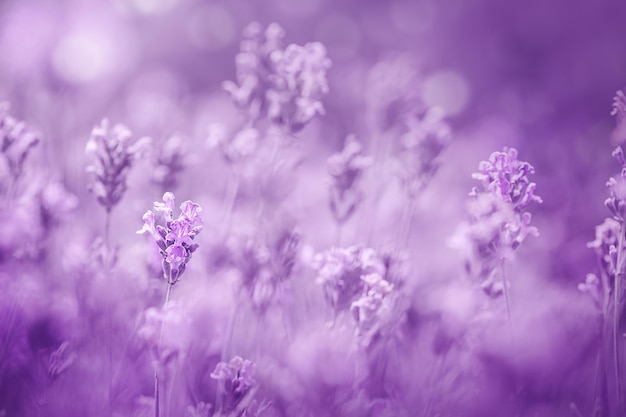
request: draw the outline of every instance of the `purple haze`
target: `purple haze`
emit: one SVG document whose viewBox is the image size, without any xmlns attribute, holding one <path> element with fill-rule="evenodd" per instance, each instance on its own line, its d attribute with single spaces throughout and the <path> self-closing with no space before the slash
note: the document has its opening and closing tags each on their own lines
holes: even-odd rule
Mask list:
<svg viewBox="0 0 626 417">
<path fill-rule="evenodd" d="M 626 141 L 626 80 L 626 5 L 623 1 L 375 0 L 6 0 L 0 4 L 0 326 L 0 417 L 625 417 L 626 406 L 626 158 L 621 147 Z"/>
</svg>

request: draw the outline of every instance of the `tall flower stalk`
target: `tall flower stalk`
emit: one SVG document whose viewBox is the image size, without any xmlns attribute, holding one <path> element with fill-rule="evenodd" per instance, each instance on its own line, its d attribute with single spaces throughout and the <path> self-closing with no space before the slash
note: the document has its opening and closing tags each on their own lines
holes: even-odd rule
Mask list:
<svg viewBox="0 0 626 417">
<path fill-rule="evenodd" d="M 154 212 L 149 210 L 143 215 L 144 225 L 137 233 L 149 233 L 155 240 L 162 257 L 163 278 L 167 281 L 167 289 L 163 308 L 164 312 L 168 307 L 174 285 L 180 280 L 192 255 L 198 249 L 198 244 L 193 242 L 195 238 L 202 229 L 202 221 L 200 215 L 201 209 L 199 205 L 188 200 L 180 205 L 180 215 L 175 219 L 174 214 L 175 195 L 167 191 L 163 197 L 163 202 L 154 202 L 154 210 L 163 214 L 165 225 L 157 225 Z M 159 365 L 155 369 L 155 417 L 159 417 L 163 408 L 160 400 Z M 159 336 L 156 348 L 158 363 L 162 355 L 159 348 L 162 341 L 164 326 L 162 322 L 160 326 Z"/>
<path fill-rule="evenodd" d="M 94 127 L 86 147 L 86 151 L 92 158 L 92 162 L 87 168 L 87 172 L 93 175 L 88 189 L 94 194 L 98 202 L 105 210 L 104 241 L 106 256 L 105 264 L 109 268 L 113 260 L 110 243 L 110 219 L 112 210 L 122 199 L 127 189 L 127 178 L 130 171 L 137 160 L 142 157 L 150 142 L 150 138 L 142 138 L 135 141 L 130 130 L 122 124 L 111 125 L 107 119 L 103 119 L 100 124 Z"/>
<path fill-rule="evenodd" d="M 528 177 L 534 173 L 534 167 L 527 162 L 519 161 L 517 149 L 505 147 L 502 152 L 493 152 L 488 160 L 479 163 L 479 172 L 472 175 L 474 179 L 481 181 L 483 190 L 473 187 L 468 204 L 469 221 L 461 224 L 452 240 L 453 245 L 465 252 L 466 268 L 469 273 L 481 280 L 483 290 L 492 297 L 504 294 L 509 324 L 512 326 L 509 284 L 505 271 L 506 260 L 512 257 L 515 249 L 530 235 L 538 235 L 537 229 L 531 225 L 531 215 L 526 209 L 532 203 L 541 203 L 542 199 L 534 193 L 537 185 Z"/>
</svg>

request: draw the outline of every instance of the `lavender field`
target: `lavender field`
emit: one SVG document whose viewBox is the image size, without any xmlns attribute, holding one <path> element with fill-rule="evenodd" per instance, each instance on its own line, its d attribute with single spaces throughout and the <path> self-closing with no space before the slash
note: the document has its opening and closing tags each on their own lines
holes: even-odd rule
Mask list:
<svg viewBox="0 0 626 417">
<path fill-rule="evenodd" d="M 523 2 L 487 0 L 1 0 L 0 9 L 0 417 L 626 417 L 626 156 L 621 146 L 626 142 L 626 4 L 621 0 L 530 0 Z"/>
</svg>

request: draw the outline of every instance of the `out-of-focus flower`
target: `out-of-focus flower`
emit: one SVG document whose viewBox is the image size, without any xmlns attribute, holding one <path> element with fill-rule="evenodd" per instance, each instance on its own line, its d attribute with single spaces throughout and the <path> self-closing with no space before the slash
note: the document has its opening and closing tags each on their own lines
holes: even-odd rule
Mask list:
<svg viewBox="0 0 626 417">
<path fill-rule="evenodd" d="M 227 415 L 235 410 L 240 409 L 244 411 L 248 404 L 251 402 L 257 383 L 255 379 L 255 372 L 256 366 L 252 361 L 235 356 L 228 362 L 219 362 L 216 366 L 210 377 L 220 382 L 223 386 L 221 397 L 221 412 Z"/>
<path fill-rule="evenodd" d="M 504 289 L 503 284 L 496 276 L 497 269 L 503 260 L 511 258 L 515 249 L 529 236 L 538 236 L 538 230 L 531 225 L 531 213 L 523 211 L 532 201 L 541 203 L 541 198 L 534 194 L 535 184 L 528 179 L 528 175 L 535 171 L 531 165 L 517 159 L 517 151 L 512 148 L 505 148 L 504 152 L 494 152 L 488 161 L 480 162 L 479 172 L 472 176 L 483 183 L 483 191 L 473 188 L 468 205 L 469 221 L 461 224 L 454 235 L 450 240 L 450 244 L 464 252 L 466 270 L 472 275 L 480 279 L 484 290 L 490 296 L 500 295 Z"/>
<path fill-rule="evenodd" d="M 0 103 L 0 153 L 2 157 L 0 159 L 0 181 L 4 183 L 8 181 L 14 182 L 23 174 L 23 166 L 26 159 L 32 148 L 36 146 L 40 140 L 39 135 L 28 130 L 25 123 L 14 118 L 8 114 L 9 107 L 8 103 Z"/>
<path fill-rule="evenodd" d="M 179 177 L 185 167 L 184 161 L 186 154 L 186 150 L 183 144 L 183 140 L 180 136 L 174 135 L 167 140 L 160 149 L 154 163 L 154 171 L 152 177 L 152 182 L 159 187 L 162 191 L 174 189 L 178 186 Z"/>
<path fill-rule="evenodd" d="M 326 54 L 326 49 L 322 43 L 308 43 L 303 46 L 291 44 L 283 51 L 276 51 L 270 55 L 276 72 L 272 76 L 272 88 L 267 92 L 268 108 L 268 116 L 273 122 L 286 127 L 291 133 L 301 130 L 314 116 L 324 114 L 324 108 L 320 100 L 321 96 L 328 94 L 328 83 L 326 77 L 326 71 L 332 65 Z"/>
<path fill-rule="evenodd" d="M 613 218 L 606 218 L 602 224 L 596 226 L 595 235 L 596 233 L 595 239 L 587 244 L 587 247 L 594 250 L 599 261 L 601 270 L 609 277 L 613 277 L 616 271 L 617 265 L 617 247 L 619 243 L 619 236 L 621 232 L 621 226 L 619 222 Z"/>
<path fill-rule="evenodd" d="M 362 147 L 353 135 L 347 137 L 343 151 L 335 154 L 328 159 L 328 169 L 333 181 L 330 190 L 330 208 L 336 222 L 341 224 L 347 220 L 354 212 L 362 198 L 362 193 L 357 184 L 365 169 L 369 167 L 373 162 L 371 157 L 363 156 Z"/>
<path fill-rule="evenodd" d="M 247 110 L 251 119 L 256 121 L 266 110 L 266 94 L 270 86 L 270 75 L 274 70 L 270 56 L 273 52 L 282 48 L 282 40 L 284 36 L 284 30 L 276 23 L 270 24 L 264 32 L 260 23 L 253 22 L 244 29 L 244 39 L 240 45 L 240 53 L 235 57 L 237 83 L 230 81 L 223 82 L 223 87 L 231 96 L 236 105 Z"/>
<path fill-rule="evenodd" d="M 237 84 L 228 80 L 222 85 L 238 106 L 246 109 L 251 121 L 267 115 L 273 123 L 283 126 L 292 133 L 300 130 L 315 116 L 325 112 L 319 98 L 328 92 L 328 84 L 326 78 L 326 70 L 332 65 L 326 55 L 326 49 L 320 42 L 308 43 L 303 46 L 292 44 L 282 50 L 283 29 L 275 23 L 270 24 L 264 32 L 258 23 L 252 23 L 244 30 L 244 38 L 240 46 L 240 53 L 236 56 Z"/>
<path fill-rule="evenodd" d="M 409 196 L 414 197 L 425 187 L 438 170 L 439 166 L 439 156 L 449 144 L 452 138 L 451 130 L 445 119 L 444 110 L 437 108 L 429 108 L 423 116 L 412 115 L 407 121 L 407 130 L 400 138 L 401 149 L 399 157 L 401 164 L 400 180 Z"/>
<path fill-rule="evenodd" d="M 384 277 L 387 271 L 386 265 L 383 260 L 374 249 L 360 246 L 353 246 L 346 248 L 333 248 L 327 251 L 315 255 L 312 265 L 318 274 L 316 282 L 323 286 L 327 302 L 334 309 L 336 313 L 348 309 L 357 296 L 362 292 L 365 284 L 361 277 L 365 275 L 374 274 Z"/>
<path fill-rule="evenodd" d="M 181 214 L 174 220 L 173 211 L 175 198 L 173 193 L 166 192 L 163 197 L 163 202 L 154 202 L 155 211 L 162 212 L 166 221 L 165 226 L 157 225 L 154 213 L 149 210 L 143 215 L 144 225 L 137 233 L 142 234 L 148 232 L 155 239 L 163 259 L 162 266 L 165 278 L 171 286 L 178 281 L 184 272 L 193 252 L 198 249 L 198 244 L 192 242 L 202 229 L 202 221 L 200 217 L 201 207 L 197 204 L 187 200 L 180 205 Z"/>
<path fill-rule="evenodd" d="M 145 137 L 136 141 L 132 141 L 132 134 L 128 128 L 121 124 L 117 124 L 111 127 L 107 119 L 103 119 L 101 123 L 93 129 L 85 151 L 93 157 L 93 162 L 86 170 L 94 176 L 89 188 L 96 197 L 98 202 L 109 212 L 117 205 L 122 198 L 127 188 L 127 176 L 135 161 L 141 157 L 149 145 L 150 139 Z"/>
<path fill-rule="evenodd" d="M 55 379 L 67 370 L 73 363 L 76 359 L 78 355 L 70 346 L 69 342 L 63 342 L 50 356 L 49 360 L 48 369 L 48 374 L 51 380 Z"/>
<path fill-rule="evenodd" d="M 404 127 L 404 121 L 407 114 L 424 110 L 421 87 L 422 83 L 416 69 L 416 64 L 408 55 L 402 55 L 393 58 L 381 61 L 372 67 L 368 75 L 367 86 L 365 93 L 367 107 L 372 126 L 380 132 L 385 132 Z"/>
<path fill-rule="evenodd" d="M 611 135 L 612 140 L 614 144 L 623 144 L 626 140 L 626 96 L 622 90 L 618 90 L 616 94 L 613 101 L 613 107 L 611 113 L 616 119 L 616 125 Z"/>
<path fill-rule="evenodd" d="M 360 276 L 365 285 L 363 293 L 360 298 L 353 302 L 350 308 L 357 325 L 357 335 L 361 337 L 361 341 L 366 347 L 382 326 L 391 319 L 392 308 L 390 295 L 395 287 L 377 273 Z"/>
<path fill-rule="evenodd" d="M 185 417 L 211 417 L 213 408 L 212 404 L 203 402 L 200 402 L 194 406 L 187 406 Z"/>
<path fill-rule="evenodd" d="M 260 135 L 258 130 L 253 127 L 247 127 L 242 129 L 229 139 L 224 135 L 222 136 L 220 141 L 218 142 L 222 155 L 227 163 L 232 164 L 236 164 L 244 161 L 253 156 L 259 148 L 260 140 Z"/>
</svg>

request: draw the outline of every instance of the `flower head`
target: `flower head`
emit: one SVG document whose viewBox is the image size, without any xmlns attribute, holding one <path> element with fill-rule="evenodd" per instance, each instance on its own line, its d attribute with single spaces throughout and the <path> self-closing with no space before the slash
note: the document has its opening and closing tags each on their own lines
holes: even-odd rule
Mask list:
<svg viewBox="0 0 626 417">
<path fill-rule="evenodd" d="M 108 211 L 118 204 L 127 189 L 127 176 L 135 161 L 140 158 L 149 146 L 150 138 L 142 138 L 137 141 L 132 141 L 132 134 L 128 128 L 118 123 L 111 127 L 107 119 L 103 119 L 101 123 L 93 129 L 85 151 L 93 156 L 93 162 L 87 169 L 93 176 L 92 182 L 89 187 L 90 191 L 96 196 L 98 202 Z"/>
<path fill-rule="evenodd" d="M 357 296 L 362 292 L 365 284 L 361 277 L 365 275 L 374 274 L 384 277 L 387 271 L 385 263 L 375 250 L 359 246 L 354 246 L 346 248 L 334 248 L 316 255 L 312 266 L 316 269 L 318 274 L 316 282 L 323 286 L 327 302 L 337 312 L 348 309 Z"/>
<path fill-rule="evenodd" d="M 264 32 L 258 23 L 253 23 L 244 30 L 244 38 L 240 46 L 240 53 L 236 56 L 237 83 L 227 81 L 222 85 L 238 106 L 246 109 L 252 120 L 267 116 L 274 123 L 284 127 L 292 133 L 300 130 L 315 116 L 324 112 L 320 97 L 328 92 L 328 84 L 326 78 L 326 71 L 330 66 L 330 61 L 327 57 L 325 48 L 320 42 L 309 43 L 303 46 L 292 44 L 283 49 L 282 40 L 285 34 L 283 29 L 275 23 L 269 25 Z"/>
<path fill-rule="evenodd" d="M 219 362 L 210 376 L 211 378 L 219 381 L 224 384 L 222 399 L 222 403 L 223 411 L 230 412 L 240 404 L 247 400 L 249 401 L 249 397 L 254 394 L 253 390 L 257 385 L 255 378 L 256 365 L 252 361 L 235 356 L 228 362 Z"/>
<path fill-rule="evenodd" d="M 400 138 L 400 153 L 399 158 L 401 166 L 400 179 L 403 187 L 410 197 L 414 197 L 428 184 L 439 168 L 439 156 L 449 144 L 452 138 L 451 128 L 447 123 L 442 109 L 434 107 L 429 109 L 422 115 L 411 114 L 406 120 L 406 131 Z"/>
<path fill-rule="evenodd" d="M 158 154 L 154 163 L 154 172 L 152 178 L 152 182 L 160 187 L 164 190 L 175 188 L 178 184 L 178 177 L 185 167 L 185 162 L 186 150 L 183 144 L 183 139 L 179 136 L 174 135 L 169 138 L 159 150 Z"/>
<path fill-rule="evenodd" d="M 352 135 L 347 138 L 342 152 L 335 154 L 328 159 L 328 164 L 329 172 L 333 181 L 330 190 L 330 205 L 332 213 L 338 223 L 342 223 L 350 217 L 356 208 L 362 197 L 362 193 L 358 188 L 357 183 L 366 168 L 372 165 L 372 158 L 363 155 L 361 144 Z"/>
<path fill-rule="evenodd" d="M 499 197 L 504 201 L 512 204 L 514 209 L 519 212 L 523 210 L 532 202 L 542 203 L 542 198 L 534 194 L 537 185 L 529 180 L 529 175 L 534 173 L 534 167 L 527 162 L 518 160 L 518 151 L 514 148 L 506 148 L 501 152 L 493 152 L 488 161 L 482 161 L 479 165 L 479 172 L 473 174 L 472 177 L 477 180 L 481 181 L 485 192 L 493 193 Z M 476 187 L 471 194 L 479 193 Z"/>
<path fill-rule="evenodd" d="M 166 192 L 163 197 L 163 202 L 154 202 L 155 211 L 162 212 L 166 221 L 165 226 L 157 225 L 154 213 L 149 210 L 143 215 L 144 225 L 137 233 L 142 234 L 148 232 L 155 239 L 163 259 L 162 265 L 165 279 L 172 285 L 178 281 L 185 270 L 193 252 L 198 248 L 198 244 L 193 242 L 202 229 L 202 221 L 200 217 L 201 207 L 197 204 L 190 201 L 183 202 L 180 206 L 181 213 L 178 218 L 173 219 L 173 211 L 175 200 L 174 193 Z"/>
<path fill-rule="evenodd" d="M 8 114 L 9 107 L 8 103 L 0 103 L 0 163 L 5 164 L 8 176 L 11 181 L 15 181 L 22 175 L 24 162 L 32 149 L 40 142 L 40 136 L 28 130 L 25 123 L 17 120 Z M 6 181 L 3 177 L 0 181 Z"/>
</svg>

